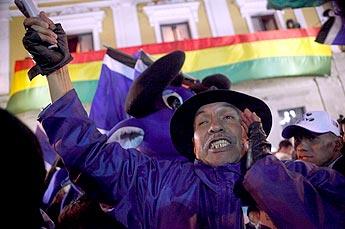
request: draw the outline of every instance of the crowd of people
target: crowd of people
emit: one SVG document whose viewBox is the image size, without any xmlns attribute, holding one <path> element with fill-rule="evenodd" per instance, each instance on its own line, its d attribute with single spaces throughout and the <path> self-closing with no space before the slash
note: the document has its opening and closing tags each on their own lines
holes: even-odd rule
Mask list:
<svg viewBox="0 0 345 229">
<path fill-rule="evenodd" d="M 32 228 L 183 228 L 270 228 L 260 223 L 260 212 L 267 214 L 275 228 L 345 228 L 345 194 L 344 119 L 337 122 L 326 111 L 316 111 L 306 112 L 300 121 L 285 128 L 282 133 L 283 140 L 279 146 L 278 152 L 272 153 L 270 144 L 266 139 L 272 127 L 272 117 L 270 109 L 265 102 L 253 96 L 228 89 L 218 89 L 213 87 L 192 96 L 184 102 L 176 106 L 170 122 L 170 132 L 171 140 L 177 152 L 187 159 L 183 160 L 159 159 L 145 154 L 134 148 L 125 149 L 116 141 L 109 142 L 107 136 L 100 133 L 84 109 L 71 83 L 67 66 L 72 57 L 68 51 L 66 37 L 61 25 L 53 23 L 42 11 L 37 18 L 25 18 L 24 25 L 27 31 L 23 39 L 24 47 L 33 55 L 36 65 L 31 72 L 32 76 L 38 73 L 46 75 L 53 103 L 41 112 L 38 119 L 42 125 L 52 145 L 61 158 L 73 184 L 82 190 L 83 194 L 60 210 L 58 216 L 52 217 L 42 208 L 43 190 L 46 171 L 42 169 L 43 163 L 42 154 L 36 138 L 21 122 L 5 112 L 7 118 L 11 117 L 11 128 L 18 124 L 20 129 L 12 129 L 20 133 L 24 132 L 23 141 L 27 139 L 31 143 L 25 149 L 29 155 L 34 155 L 29 160 L 40 165 L 28 169 L 38 172 L 34 177 L 30 177 L 35 188 L 33 202 L 29 205 L 33 209 L 23 213 L 32 214 Z M 179 73 L 184 61 L 185 56 L 182 51 L 175 51 L 155 61 L 143 74 L 149 75 L 161 71 L 169 75 L 175 75 Z M 247 214 L 251 223 L 244 224 L 243 207 L 248 207 Z M 9 123 L 5 118 L 1 117 L 2 122 Z M 56 44 L 58 48 L 48 48 Z"/>
</svg>

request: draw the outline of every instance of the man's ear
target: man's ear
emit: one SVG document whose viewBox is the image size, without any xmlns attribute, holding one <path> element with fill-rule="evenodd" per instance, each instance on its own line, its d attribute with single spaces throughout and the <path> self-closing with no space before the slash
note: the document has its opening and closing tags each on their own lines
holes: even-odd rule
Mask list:
<svg viewBox="0 0 345 229">
<path fill-rule="evenodd" d="M 343 142 L 341 137 L 337 137 L 336 141 L 335 142 L 335 150 L 336 152 L 340 152 L 342 148 L 344 143 Z"/>
</svg>

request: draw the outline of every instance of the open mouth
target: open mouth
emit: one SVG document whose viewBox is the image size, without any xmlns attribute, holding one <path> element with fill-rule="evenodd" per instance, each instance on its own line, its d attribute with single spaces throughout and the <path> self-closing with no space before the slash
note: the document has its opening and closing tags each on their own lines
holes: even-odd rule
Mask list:
<svg viewBox="0 0 345 229">
<path fill-rule="evenodd" d="M 211 141 L 209 145 L 209 149 L 211 150 L 218 151 L 226 148 L 230 146 L 232 142 L 227 139 L 221 138 L 223 139 L 219 139 Z"/>
</svg>

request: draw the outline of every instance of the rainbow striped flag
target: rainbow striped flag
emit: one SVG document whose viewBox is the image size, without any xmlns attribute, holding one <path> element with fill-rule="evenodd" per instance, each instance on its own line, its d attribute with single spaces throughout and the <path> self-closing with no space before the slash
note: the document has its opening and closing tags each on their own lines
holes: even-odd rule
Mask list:
<svg viewBox="0 0 345 229">
<path fill-rule="evenodd" d="M 155 58 L 159 58 L 165 54 L 174 50 L 184 50 L 186 54 L 186 60 L 182 71 L 196 78 L 202 79 L 208 75 L 216 73 L 222 73 L 228 76 L 234 84 L 242 81 L 280 77 L 310 76 L 330 74 L 331 60 L 331 46 L 314 42 L 319 29 L 311 28 L 304 29 L 279 30 L 232 36 L 199 39 L 122 48 L 120 50 L 128 54 L 132 55 L 141 49 Z M 18 113 L 36 109 L 41 109 L 50 103 L 50 98 L 46 80 L 43 76 L 38 76 L 30 82 L 27 76 L 27 72 L 33 65 L 31 59 L 16 61 L 14 77 L 13 75 L 10 93 L 10 99 L 7 106 L 8 110 L 14 113 Z M 102 66 L 102 62 L 106 50 L 73 54 L 74 60 L 68 65 L 72 81 L 82 102 L 90 105 L 95 93 Z"/>
</svg>

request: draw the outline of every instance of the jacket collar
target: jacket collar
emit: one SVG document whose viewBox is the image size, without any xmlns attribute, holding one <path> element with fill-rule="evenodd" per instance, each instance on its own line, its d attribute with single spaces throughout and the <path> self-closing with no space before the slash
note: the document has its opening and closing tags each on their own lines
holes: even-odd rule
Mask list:
<svg viewBox="0 0 345 229">
<path fill-rule="evenodd" d="M 217 192 L 217 189 L 218 191 L 220 185 L 230 185 L 232 186 L 240 179 L 242 175 L 241 170 L 241 164 L 240 162 L 236 163 L 228 163 L 224 165 L 215 167 L 211 167 L 211 166 L 205 164 L 199 160 L 196 159 L 194 163 L 195 171 L 197 175 L 202 181 L 205 184 L 209 187 L 214 191 Z"/>
</svg>

